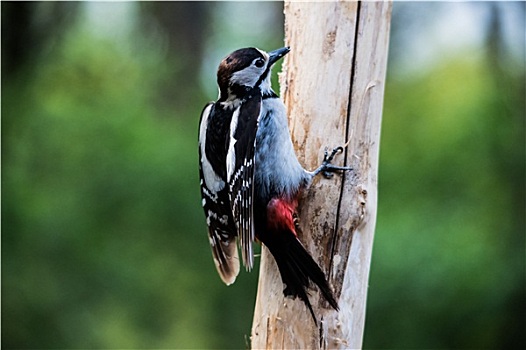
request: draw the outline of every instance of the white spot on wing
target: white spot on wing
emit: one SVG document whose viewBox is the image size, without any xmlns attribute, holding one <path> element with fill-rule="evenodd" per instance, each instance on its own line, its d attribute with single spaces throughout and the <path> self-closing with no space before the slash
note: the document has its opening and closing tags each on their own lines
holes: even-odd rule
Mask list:
<svg viewBox="0 0 526 350">
<path fill-rule="evenodd" d="M 240 112 L 240 108 L 237 108 L 233 113 L 231 122 L 230 127 L 230 141 L 226 160 L 227 164 L 226 163 L 227 173 L 227 181 L 229 182 L 235 167 L 236 158 L 235 151 L 234 147 L 237 141 L 234 137 L 237 128 L 238 120 Z"/>
<path fill-rule="evenodd" d="M 228 223 L 228 216 L 226 215 L 224 215 L 220 218 L 219 219 L 220 223 L 224 225 L 227 225 Z"/>
<path fill-rule="evenodd" d="M 217 203 L 218 199 L 218 194 L 214 192 L 215 193 L 212 193 L 205 187 L 202 188 L 204 194 L 208 197 L 215 203 Z M 221 204 L 224 204 L 222 201 Z"/>
</svg>

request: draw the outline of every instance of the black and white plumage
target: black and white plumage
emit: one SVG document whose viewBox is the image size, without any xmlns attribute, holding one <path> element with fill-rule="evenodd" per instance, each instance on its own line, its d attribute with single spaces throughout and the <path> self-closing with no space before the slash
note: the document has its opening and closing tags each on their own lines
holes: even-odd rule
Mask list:
<svg viewBox="0 0 526 350">
<path fill-rule="evenodd" d="M 227 285 L 234 282 L 240 268 L 236 244 L 238 239 L 244 265 L 249 271 L 254 265 L 253 244 L 256 238 L 269 248 L 277 263 L 285 287 L 284 294 L 303 300 L 316 320 L 308 298 L 307 289 L 312 281 L 318 286 L 324 297 L 334 309 L 338 307 L 323 272 L 298 240 L 297 209 L 299 193 L 317 173 L 349 169 L 331 165 L 330 161 L 336 152 L 326 158 L 321 166 L 314 171 L 307 171 L 300 164 L 295 154 L 289 132 L 285 106 L 271 88 L 269 71 L 275 62 L 289 52 L 289 48 L 283 48 L 268 53 L 255 48 L 245 48 L 233 52 L 220 63 L 217 76 L 220 94 L 217 102 L 206 105 L 201 116 L 199 131 L 199 152 L 202 201 L 215 263 L 220 276 Z"/>
</svg>

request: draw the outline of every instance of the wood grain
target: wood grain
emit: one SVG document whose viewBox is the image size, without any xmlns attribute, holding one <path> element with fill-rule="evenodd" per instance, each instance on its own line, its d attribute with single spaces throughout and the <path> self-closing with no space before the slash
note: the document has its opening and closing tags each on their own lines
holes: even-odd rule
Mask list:
<svg viewBox="0 0 526 350">
<path fill-rule="evenodd" d="M 328 179 L 319 176 L 303 195 L 300 206 L 300 224 L 304 234 L 300 239 L 325 272 L 339 302 L 340 312 L 334 311 L 321 299 L 316 289 L 310 290 L 310 299 L 320 322 L 317 328 L 303 303 L 283 296 L 283 286 L 274 260 L 266 249 L 262 250 L 259 284 L 252 329 L 251 344 L 253 349 L 275 348 L 306 349 L 360 348 L 362 344 L 368 279 L 377 209 L 377 182 L 381 116 L 385 81 L 391 6 L 390 2 L 286 2 L 284 7 L 286 42 L 292 49 L 285 59 L 284 70 L 280 76 L 281 93 L 288 110 L 290 130 L 299 160 L 308 169 L 314 169 L 322 162 L 324 149 L 349 144 L 344 154 L 337 156 L 332 164 L 352 166 L 354 171 Z"/>
</svg>

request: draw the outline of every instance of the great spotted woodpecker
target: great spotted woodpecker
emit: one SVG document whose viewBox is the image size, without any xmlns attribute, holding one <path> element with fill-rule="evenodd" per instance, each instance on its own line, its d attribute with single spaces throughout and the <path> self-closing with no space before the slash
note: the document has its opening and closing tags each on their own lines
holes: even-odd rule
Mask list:
<svg viewBox="0 0 526 350">
<path fill-rule="evenodd" d="M 234 282 L 239 272 L 240 266 L 236 243 L 238 239 L 243 263 L 248 271 L 254 265 L 253 244 L 256 238 L 267 247 L 275 259 L 285 287 L 284 296 L 299 297 L 306 305 L 316 323 L 316 318 L 308 298 L 307 289 L 312 281 L 318 286 L 323 296 L 334 309 L 338 310 L 338 306 L 323 272 L 298 239 L 299 228 L 297 218 L 298 195 L 311 181 L 314 176 L 322 172 L 328 177 L 336 170 L 350 170 L 350 168 L 335 166 L 330 163 L 341 147 L 334 149 L 331 155 L 326 152 L 323 163 L 315 171 L 307 171 L 300 164 L 295 154 L 289 132 L 285 107 L 271 87 L 270 72 L 273 64 L 289 52 L 290 48 L 286 47 L 268 53 L 255 48 L 244 48 L 235 51 L 222 60 L 218 68 L 217 79 L 220 94 L 217 102 L 207 104 L 201 115 L 199 130 L 200 183 L 202 199 L 214 261 L 220 277 L 228 286 Z"/>
</svg>

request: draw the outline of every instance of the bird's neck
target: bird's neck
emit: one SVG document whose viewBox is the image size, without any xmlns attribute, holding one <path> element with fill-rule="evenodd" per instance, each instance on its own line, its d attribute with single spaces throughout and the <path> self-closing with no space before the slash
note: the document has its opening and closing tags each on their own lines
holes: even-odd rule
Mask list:
<svg viewBox="0 0 526 350">
<path fill-rule="evenodd" d="M 220 94 L 218 102 L 220 102 L 222 106 L 229 108 L 236 108 L 246 100 L 249 96 L 253 96 L 255 94 L 261 94 L 263 99 L 272 98 L 278 97 L 278 95 L 273 91 L 269 85 L 263 83 L 262 87 L 254 88 L 238 85 L 232 85 L 225 89 L 220 89 Z"/>
</svg>

